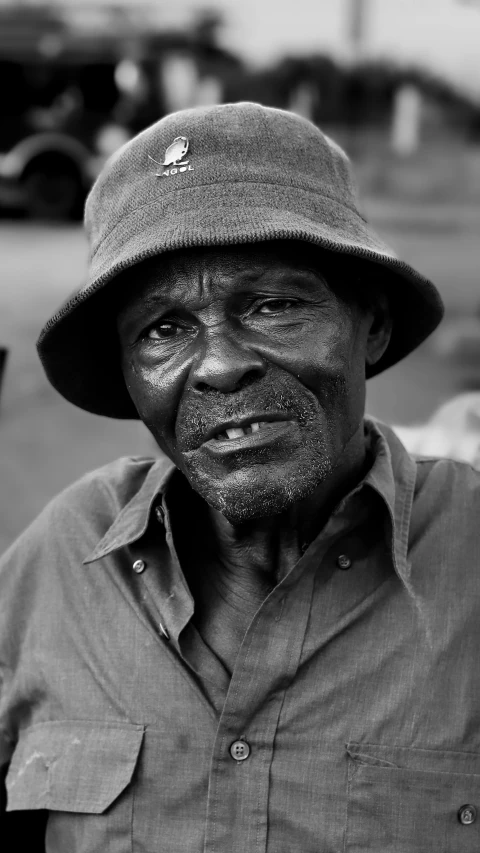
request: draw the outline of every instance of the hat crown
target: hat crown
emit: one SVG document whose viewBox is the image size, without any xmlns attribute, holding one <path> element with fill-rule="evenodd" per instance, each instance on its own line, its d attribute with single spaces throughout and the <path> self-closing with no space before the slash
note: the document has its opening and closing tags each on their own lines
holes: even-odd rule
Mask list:
<svg viewBox="0 0 480 853">
<path fill-rule="evenodd" d="M 95 183 L 87 199 L 85 221 L 92 257 L 116 225 L 144 205 L 156 204 L 167 194 L 189 188 L 218 184 L 220 193 L 222 185 L 237 183 L 240 202 L 243 183 L 272 184 L 287 188 L 300 188 L 308 192 L 319 193 L 356 210 L 355 188 L 348 158 L 338 145 L 309 121 L 293 113 L 252 103 L 243 102 L 186 110 L 168 115 L 149 127 L 124 145 L 110 160 Z M 187 141 L 187 150 L 183 155 L 188 166 L 178 166 L 164 155 L 180 138 Z"/>
<path fill-rule="evenodd" d="M 359 214 L 348 158 L 336 143 L 305 119 L 291 113 L 247 102 L 188 110 L 166 116 L 130 141 L 111 158 L 93 187 L 86 205 L 86 221 L 91 253 L 87 280 L 46 324 L 38 341 L 38 351 L 52 384 L 71 402 L 94 413 L 123 418 L 138 417 L 123 378 L 115 322 L 118 274 L 152 256 L 195 247 L 227 246 L 289 240 L 308 242 L 334 255 L 348 256 L 377 265 L 369 271 L 380 276 L 390 298 L 394 320 L 392 338 L 383 356 L 366 375 L 374 375 L 399 360 L 426 338 L 440 321 L 443 310 L 439 294 L 430 282 L 398 258 Z M 362 287 L 361 274 L 354 285 Z"/>
</svg>

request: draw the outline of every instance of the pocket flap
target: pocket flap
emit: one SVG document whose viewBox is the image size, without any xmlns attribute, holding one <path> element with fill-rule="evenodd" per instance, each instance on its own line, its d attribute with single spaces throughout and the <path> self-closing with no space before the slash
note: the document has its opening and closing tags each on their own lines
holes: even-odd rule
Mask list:
<svg viewBox="0 0 480 853">
<path fill-rule="evenodd" d="M 142 743 L 144 727 L 123 722 L 71 721 L 60 721 L 37 724 L 26 730 L 21 736 L 15 749 L 6 779 L 8 811 L 42 809 L 60 811 L 94 813 L 99 814 L 105 811 L 123 791 L 131 781 Z"/>
<path fill-rule="evenodd" d="M 480 774 L 480 753 L 455 751 L 451 750 L 415 748 L 373 744 L 348 742 L 345 747 L 351 760 L 359 764 L 438 773 L 439 772 L 469 774 L 476 775 Z"/>
</svg>

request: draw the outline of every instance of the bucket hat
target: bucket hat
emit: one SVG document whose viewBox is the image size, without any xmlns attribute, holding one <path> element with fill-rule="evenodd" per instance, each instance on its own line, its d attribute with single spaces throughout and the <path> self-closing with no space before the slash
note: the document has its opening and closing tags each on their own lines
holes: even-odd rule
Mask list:
<svg viewBox="0 0 480 853">
<path fill-rule="evenodd" d="M 372 229 L 359 210 L 349 161 L 342 149 L 312 123 L 292 113 L 252 103 L 237 103 L 186 110 L 168 115 L 133 138 L 110 159 L 96 181 L 86 202 L 85 223 L 90 249 L 87 280 L 46 324 L 36 345 L 49 381 L 68 400 L 86 411 L 116 418 L 139 418 L 124 383 L 114 319 L 119 273 L 145 259 L 171 250 L 283 240 L 305 241 L 327 251 L 373 263 L 381 273 L 382 286 L 389 296 L 393 318 L 393 333 L 387 350 L 366 377 L 382 372 L 412 351 L 436 328 L 443 315 L 443 303 L 433 283 L 397 257 Z"/>
</svg>

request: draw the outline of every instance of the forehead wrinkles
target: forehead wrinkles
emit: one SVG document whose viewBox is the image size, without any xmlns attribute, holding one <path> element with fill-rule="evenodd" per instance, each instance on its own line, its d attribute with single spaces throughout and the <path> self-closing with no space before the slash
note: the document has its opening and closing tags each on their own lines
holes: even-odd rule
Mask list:
<svg viewBox="0 0 480 853">
<path fill-rule="evenodd" d="M 317 250 L 306 244 L 299 244 L 293 241 L 286 243 L 281 241 L 273 244 L 252 244 L 247 246 L 195 248 L 158 255 L 127 271 L 124 275 L 124 288 L 119 307 L 127 306 L 132 310 L 156 309 L 191 305 L 197 307 L 211 303 L 215 300 L 232 294 L 243 286 L 252 286 L 265 280 L 269 274 L 286 274 L 291 271 L 312 273 L 327 285 Z"/>
<path fill-rule="evenodd" d="M 188 304 L 193 303 L 199 307 L 210 302 L 228 292 L 236 290 L 236 286 L 256 281 L 272 267 L 272 258 L 249 258 L 227 255 L 188 256 L 159 260 L 144 271 L 142 293 L 143 298 L 155 297 L 162 303 Z"/>
</svg>

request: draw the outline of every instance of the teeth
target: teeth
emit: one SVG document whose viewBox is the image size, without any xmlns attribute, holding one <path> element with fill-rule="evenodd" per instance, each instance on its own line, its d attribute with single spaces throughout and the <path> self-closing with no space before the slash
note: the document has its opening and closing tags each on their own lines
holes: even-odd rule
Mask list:
<svg viewBox="0 0 480 853">
<path fill-rule="evenodd" d="M 229 439 L 237 438 L 238 437 L 242 437 L 246 434 L 243 428 L 231 428 L 226 430 L 227 435 Z"/>
<path fill-rule="evenodd" d="M 230 428 L 223 432 L 218 433 L 216 436 L 216 440 L 225 440 L 225 438 L 232 439 L 242 437 L 259 431 L 266 426 L 268 426 L 268 422 L 254 422 L 242 428 L 241 427 L 235 428 Z"/>
</svg>

